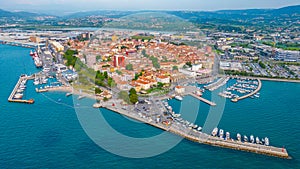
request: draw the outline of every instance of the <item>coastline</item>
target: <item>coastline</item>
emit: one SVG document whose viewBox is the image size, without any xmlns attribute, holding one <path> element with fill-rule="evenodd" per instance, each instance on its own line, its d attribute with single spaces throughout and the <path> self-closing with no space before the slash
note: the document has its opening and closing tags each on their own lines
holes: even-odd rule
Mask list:
<svg viewBox="0 0 300 169">
<path fill-rule="evenodd" d="M 242 78 L 255 79 L 259 79 L 264 81 L 268 81 L 281 82 L 285 82 L 296 83 L 300 83 L 300 80 L 287 79 L 271 78 L 262 77 L 250 76 L 238 76 L 230 75 L 230 77 L 234 77 L 237 78 L 235 77 Z"/>
</svg>

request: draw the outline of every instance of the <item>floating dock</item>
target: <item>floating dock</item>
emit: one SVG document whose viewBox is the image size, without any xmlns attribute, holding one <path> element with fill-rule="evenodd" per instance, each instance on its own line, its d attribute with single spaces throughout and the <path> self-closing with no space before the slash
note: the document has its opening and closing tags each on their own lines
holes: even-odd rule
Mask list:
<svg viewBox="0 0 300 169">
<path fill-rule="evenodd" d="M 258 87 L 252 92 L 246 95 L 232 99 L 231 101 L 234 102 L 238 102 L 238 101 L 249 97 L 253 95 L 254 95 L 259 92 L 262 86 L 262 83 L 260 79 L 256 79 L 258 80 Z"/>
<path fill-rule="evenodd" d="M 286 159 L 290 158 L 286 149 L 284 148 L 280 148 L 276 147 L 257 144 L 232 140 L 224 140 L 218 137 L 214 137 L 205 133 L 199 132 L 200 131 L 195 132 L 194 130 L 188 130 L 184 133 L 183 131 L 178 129 L 179 126 L 174 125 L 170 124 L 171 125 L 166 125 L 152 121 L 150 121 L 144 118 L 138 116 L 137 114 L 129 112 L 126 111 L 111 105 L 101 105 L 105 108 L 115 112 L 126 116 L 133 119 L 143 122 L 147 124 L 158 128 L 178 135 L 192 141 L 203 144 L 220 147 L 233 149 L 243 151 L 266 155 L 271 156 L 273 156 L 281 158 L 286 158 Z"/>
<path fill-rule="evenodd" d="M 10 95 L 8 99 L 9 102 L 13 102 L 22 103 L 32 104 L 34 103 L 34 99 L 25 100 L 21 99 L 14 99 L 15 94 L 16 96 L 17 91 L 20 86 L 22 82 L 22 81 L 26 81 L 25 84 L 27 81 L 27 80 L 35 78 L 32 76 L 20 76 L 19 80 L 18 81 Z"/>
</svg>

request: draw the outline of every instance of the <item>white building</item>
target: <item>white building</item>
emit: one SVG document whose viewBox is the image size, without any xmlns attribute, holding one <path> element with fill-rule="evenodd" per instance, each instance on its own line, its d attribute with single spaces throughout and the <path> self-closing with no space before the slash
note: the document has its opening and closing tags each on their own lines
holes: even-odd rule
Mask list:
<svg viewBox="0 0 300 169">
<path fill-rule="evenodd" d="M 156 81 L 162 83 L 167 84 L 165 83 L 170 83 L 170 77 L 169 76 L 165 76 L 161 75 L 162 76 L 157 76 L 156 79 Z"/>
<path fill-rule="evenodd" d="M 63 51 L 64 50 L 64 46 L 63 46 L 58 42 L 54 41 L 50 41 L 50 44 L 54 47 L 57 52 Z"/>
<path fill-rule="evenodd" d="M 176 86 L 175 88 L 175 92 L 178 94 L 184 94 L 185 90 L 186 89 L 182 86 Z"/>
<path fill-rule="evenodd" d="M 191 77 L 196 77 L 197 75 L 197 73 L 195 72 L 184 69 L 179 69 L 179 72 Z"/>
<path fill-rule="evenodd" d="M 194 71 L 198 71 L 202 68 L 202 64 L 195 64 L 197 65 L 192 65 L 192 69 L 190 70 Z"/>
<path fill-rule="evenodd" d="M 289 62 L 300 62 L 300 51 L 295 51 L 285 50 L 279 49 L 277 50 L 276 51 L 275 60 L 277 60 Z"/>
</svg>

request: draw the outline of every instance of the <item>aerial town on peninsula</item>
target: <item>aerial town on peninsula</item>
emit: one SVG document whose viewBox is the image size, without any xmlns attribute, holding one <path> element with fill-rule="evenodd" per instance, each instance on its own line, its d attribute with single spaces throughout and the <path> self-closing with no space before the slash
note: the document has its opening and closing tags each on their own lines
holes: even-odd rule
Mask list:
<svg viewBox="0 0 300 169">
<path fill-rule="evenodd" d="M 290 158 L 286 149 L 270 146 L 269 137 L 262 138 L 238 134 L 230 137 L 230 133 L 216 127 L 209 133 L 204 133 L 201 126 L 183 119 L 179 113 L 175 113 L 165 100 L 175 98 L 181 102 L 185 96 L 189 95 L 211 106 L 215 106 L 218 104 L 201 96 L 206 90 L 213 91 L 225 85 L 230 79 L 234 79 L 234 83 L 218 93 L 220 97 L 227 98 L 234 102 L 244 99 L 259 98 L 262 85 L 261 80 L 289 81 L 298 82 L 300 75 L 299 26 L 269 28 L 269 31 L 262 31 L 258 28 L 230 27 L 225 27 L 221 29 L 231 31 L 220 31 L 218 26 L 208 25 L 209 29 L 200 24 L 200 29 L 192 29 L 190 23 L 176 22 L 178 26 L 191 29 L 177 32 L 172 24 L 169 31 L 156 30 L 167 26 L 166 22 L 170 17 L 153 25 L 150 21 L 150 26 L 139 22 L 131 23 L 127 25 L 120 24 L 123 28 L 89 30 L 65 28 L 50 28 L 45 31 L 40 28 L 36 30 L 11 28 L 17 25 L 6 24 L 0 31 L 0 43 L 10 45 L 27 47 L 32 49 L 28 56 L 32 58 L 34 64 L 41 71 L 30 75 L 21 75 L 15 87 L 8 98 L 8 102 L 17 102 L 33 104 L 36 100 L 24 96 L 25 87 L 29 80 L 35 85 L 36 92 L 61 91 L 66 92 L 66 96 L 75 95 L 79 100 L 87 97 L 96 99 L 95 105 L 90 105 L 96 108 L 102 107 L 156 127 L 176 134 L 193 141 L 206 144 L 285 158 Z M 102 22 L 108 22 L 117 27 L 114 23 L 122 23 L 122 19 L 104 18 Z M 126 27 L 133 24 L 137 30 Z M 160 21 L 154 17 L 149 20 Z M 203 84 L 202 88 L 194 84 Z M 143 31 L 139 26 L 143 24 Z"/>
</svg>

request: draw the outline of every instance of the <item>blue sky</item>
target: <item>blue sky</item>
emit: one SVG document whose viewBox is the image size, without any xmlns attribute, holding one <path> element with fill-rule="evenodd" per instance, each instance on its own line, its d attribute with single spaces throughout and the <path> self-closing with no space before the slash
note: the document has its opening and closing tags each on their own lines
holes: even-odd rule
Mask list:
<svg viewBox="0 0 300 169">
<path fill-rule="evenodd" d="M 66 12 L 71 12 L 91 10 L 104 10 L 102 9 L 111 10 L 153 10 L 203 10 L 207 11 L 225 9 L 236 9 L 259 8 L 279 8 L 285 6 L 295 5 L 300 4 L 300 0 L 1 0 L 0 5 L 0 9 L 15 10 L 24 10 L 43 11 L 46 13 L 49 11 L 56 11 L 61 13 Z"/>
</svg>

